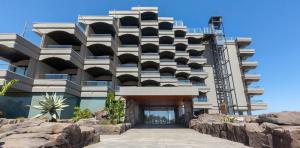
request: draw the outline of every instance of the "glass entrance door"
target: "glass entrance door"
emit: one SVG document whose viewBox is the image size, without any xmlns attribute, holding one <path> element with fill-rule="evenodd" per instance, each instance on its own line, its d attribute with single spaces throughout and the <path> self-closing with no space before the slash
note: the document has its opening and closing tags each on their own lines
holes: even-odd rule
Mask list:
<svg viewBox="0 0 300 148">
<path fill-rule="evenodd" d="M 175 124 L 175 115 L 174 108 L 170 107 L 148 107 L 144 108 L 144 123 L 150 125 L 156 125 L 163 124 L 161 125 L 171 124 Z"/>
</svg>

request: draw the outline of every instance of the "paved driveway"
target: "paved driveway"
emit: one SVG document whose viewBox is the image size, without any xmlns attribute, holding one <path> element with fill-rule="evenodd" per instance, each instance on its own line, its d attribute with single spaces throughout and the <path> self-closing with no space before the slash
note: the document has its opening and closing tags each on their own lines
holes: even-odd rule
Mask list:
<svg viewBox="0 0 300 148">
<path fill-rule="evenodd" d="M 101 135 L 101 142 L 93 145 L 88 146 L 87 148 L 197 148 L 201 147 L 202 148 L 240 148 L 247 147 L 242 144 L 222 139 L 199 133 L 191 129 L 185 128 L 135 128 L 129 130 L 121 135 Z"/>
</svg>

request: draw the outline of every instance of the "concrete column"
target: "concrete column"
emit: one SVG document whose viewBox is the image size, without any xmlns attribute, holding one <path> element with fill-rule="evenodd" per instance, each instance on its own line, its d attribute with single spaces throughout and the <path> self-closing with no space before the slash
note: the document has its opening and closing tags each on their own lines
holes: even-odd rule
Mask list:
<svg viewBox="0 0 300 148">
<path fill-rule="evenodd" d="M 175 107 L 174 109 L 175 119 L 175 123 L 178 124 L 180 123 L 179 118 L 179 112 L 178 107 Z"/>
<path fill-rule="evenodd" d="M 125 117 L 125 121 L 131 123 L 132 125 L 133 126 L 134 126 L 136 122 L 135 121 L 135 111 L 136 105 L 134 101 L 135 100 L 130 99 L 126 99 L 126 106 Z"/>
<path fill-rule="evenodd" d="M 35 75 L 37 68 L 38 61 L 36 59 L 30 58 L 27 71 L 27 76 L 31 78 L 34 78 L 35 76 Z"/>
<path fill-rule="evenodd" d="M 191 119 L 192 119 L 193 115 L 193 105 L 192 100 L 185 100 L 184 103 L 184 124 L 188 126 Z"/>
</svg>

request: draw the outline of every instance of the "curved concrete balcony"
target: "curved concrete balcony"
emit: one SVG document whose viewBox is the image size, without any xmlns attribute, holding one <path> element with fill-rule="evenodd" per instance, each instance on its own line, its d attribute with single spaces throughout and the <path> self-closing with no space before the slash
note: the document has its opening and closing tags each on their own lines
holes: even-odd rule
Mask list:
<svg viewBox="0 0 300 148">
<path fill-rule="evenodd" d="M 202 65 L 206 63 L 207 63 L 207 59 L 203 57 L 199 56 L 195 56 L 197 57 L 190 57 L 188 64 L 190 64 L 194 63 Z"/>
<path fill-rule="evenodd" d="M 170 59 L 161 59 L 160 62 L 160 69 L 167 68 L 171 68 L 176 70 L 177 68 L 177 64 L 174 60 Z"/>
<path fill-rule="evenodd" d="M 262 95 L 264 93 L 264 89 L 262 88 L 247 88 L 247 90 L 246 90 L 248 95 Z"/>
<path fill-rule="evenodd" d="M 32 92 L 59 92 L 68 93 L 76 96 L 80 96 L 81 87 L 80 87 L 78 78 L 79 77 L 66 74 L 41 74 L 43 75 L 39 75 L 38 78 L 34 79 L 33 88 L 32 87 Z"/>
<path fill-rule="evenodd" d="M 141 63 L 149 61 L 152 61 L 158 63 L 160 62 L 160 59 L 159 54 L 155 53 L 142 53 L 141 58 Z"/>
<path fill-rule="evenodd" d="M 267 103 L 266 103 L 261 100 L 251 100 L 251 110 L 266 110 L 267 108 Z"/>
<path fill-rule="evenodd" d="M 121 65 L 117 66 L 117 71 L 116 69 L 117 73 L 116 76 L 118 77 L 122 75 L 130 75 L 135 77 L 139 77 L 139 73 L 138 68 L 136 64 L 119 64 Z"/>
<path fill-rule="evenodd" d="M 141 35 L 140 34 L 140 29 L 136 26 L 123 26 L 119 28 L 118 32 L 118 36 L 120 36 L 124 35 L 129 34 L 137 36 Z"/>
<path fill-rule="evenodd" d="M 246 74 L 242 77 L 244 77 L 244 79 L 247 83 L 256 82 L 260 80 L 260 75 L 256 74 Z"/>
<path fill-rule="evenodd" d="M 141 29 L 148 27 L 152 27 L 158 29 L 158 21 L 156 20 L 143 20 L 139 23 L 141 23 Z"/>
<path fill-rule="evenodd" d="M 0 53 L 0 57 L 2 57 L 10 60 L 11 61 L 16 61 L 26 59 L 30 57 L 38 60 L 40 52 L 40 48 L 36 46 L 22 37 L 16 34 L 0 34 L 0 48 L 1 52 Z"/>
<path fill-rule="evenodd" d="M 184 51 L 176 51 L 175 58 L 175 59 L 179 58 L 183 58 L 187 59 L 188 62 L 189 57 L 189 53 L 188 53 Z"/>
<path fill-rule="evenodd" d="M 81 97 L 107 97 L 107 93 L 111 88 L 112 90 L 112 85 L 111 81 L 84 81 L 82 84 L 81 93 Z"/>
<path fill-rule="evenodd" d="M 208 73 L 202 70 L 191 70 L 189 78 L 196 77 L 198 77 L 204 79 L 208 77 Z"/>
<path fill-rule="evenodd" d="M 179 86 L 192 86 L 192 84 L 190 80 L 179 80 L 177 81 L 178 85 Z"/>
<path fill-rule="evenodd" d="M 109 56 L 87 56 L 85 60 L 84 61 L 84 65 L 83 69 L 86 70 L 88 69 L 96 66 L 109 71 L 113 73 L 115 72 L 115 68 L 114 63 L 111 57 Z"/>
<path fill-rule="evenodd" d="M 161 53 L 162 52 L 166 52 L 164 51 L 175 53 L 175 46 L 174 45 L 166 44 L 160 44 L 159 47 L 159 52 Z"/>
<path fill-rule="evenodd" d="M 153 80 L 154 81 L 160 82 L 160 75 L 159 71 L 141 71 L 141 82 L 149 80 Z"/>
<path fill-rule="evenodd" d="M 196 87 L 200 92 L 206 93 L 210 90 L 208 86 L 204 83 L 200 83 L 202 82 L 198 83 L 192 83 L 192 87 Z"/>
<path fill-rule="evenodd" d="M 125 54 L 132 54 L 136 56 L 139 56 L 139 47 L 135 45 L 120 45 L 122 46 L 118 47 L 118 56 Z"/>
<path fill-rule="evenodd" d="M 13 79 L 16 79 L 20 81 L 14 85 L 13 86 L 11 90 L 8 91 L 27 92 L 31 92 L 33 83 L 33 79 L 29 77 L 26 76 L 27 70 L 21 69 L 17 67 L 9 65 L 0 65 L 1 70 L 0 71 L 0 86 L 4 86 L 3 85 L 5 81 L 9 81 Z"/>
<path fill-rule="evenodd" d="M 173 38 L 175 37 L 173 30 L 159 30 L 159 37 L 167 36 Z"/>
<path fill-rule="evenodd" d="M 182 24 L 177 24 L 175 20 L 175 23 L 173 27 L 173 30 L 174 32 L 178 31 L 182 31 L 187 32 L 187 27 Z"/>
<path fill-rule="evenodd" d="M 177 65 L 176 75 L 177 74 L 183 72 L 189 74 L 191 74 L 191 68 L 187 65 Z"/>
<path fill-rule="evenodd" d="M 253 49 L 240 49 L 239 52 L 239 54 L 242 59 L 242 60 L 246 60 L 247 58 L 251 57 L 255 54 L 255 50 Z"/>
<path fill-rule="evenodd" d="M 183 44 L 188 45 L 188 40 L 186 38 L 182 37 L 175 37 L 174 42 L 174 44 Z"/>
<path fill-rule="evenodd" d="M 141 41 L 141 45 L 148 44 L 160 45 L 159 44 L 159 38 L 156 36 L 142 36 Z"/>
<path fill-rule="evenodd" d="M 89 46 L 95 44 L 103 44 L 107 46 L 111 46 L 115 43 L 112 42 L 114 42 L 113 37 L 109 34 L 89 34 L 87 37 L 87 46 Z"/>
<path fill-rule="evenodd" d="M 177 80 L 178 81 L 176 77 L 174 76 L 161 76 L 160 78 L 160 82 L 161 86 L 178 86 Z"/>
<path fill-rule="evenodd" d="M 258 63 L 257 61 L 242 61 L 241 64 L 241 68 L 247 71 L 247 70 L 254 69 L 257 67 Z"/>
<path fill-rule="evenodd" d="M 237 37 L 236 40 L 237 45 L 238 43 L 239 48 L 242 48 L 247 46 L 251 44 L 252 40 L 252 38 L 248 37 Z"/>
<path fill-rule="evenodd" d="M 188 44 L 187 49 L 185 50 L 189 51 L 190 50 L 203 51 L 205 50 L 205 45 L 201 44 Z"/>
<path fill-rule="evenodd" d="M 79 15 L 78 17 L 78 21 L 79 23 L 88 24 L 103 23 L 104 23 L 115 26 L 115 22 L 116 23 L 114 19 L 114 17 L 110 16 L 95 16 L 97 15 L 93 16 L 92 15 L 88 16 L 85 16 Z"/>
<path fill-rule="evenodd" d="M 204 37 L 204 34 L 200 32 L 202 31 L 200 30 L 199 30 L 196 28 L 189 28 L 187 34 L 186 33 L 186 38 L 193 37 L 194 38 L 198 38 L 199 39 Z"/>
<path fill-rule="evenodd" d="M 79 28 L 76 24 L 72 23 L 33 23 L 33 31 L 37 33 L 37 34 L 41 36 L 45 34 L 55 33 L 56 31 L 56 34 L 61 34 L 59 33 L 63 32 L 68 34 L 68 37 L 71 37 L 73 39 L 79 40 L 81 43 L 85 43 L 86 41 L 86 37 L 84 34 L 84 33 L 81 28 Z"/>
<path fill-rule="evenodd" d="M 83 60 L 80 54 L 74 50 L 75 47 L 71 45 L 48 45 L 46 48 L 42 48 L 40 58 L 39 56 L 39 60 L 43 60 L 51 58 L 56 58 L 71 62 L 72 63 L 78 67 L 81 68 L 83 67 Z"/>
<path fill-rule="evenodd" d="M 132 17 L 139 18 L 139 12 L 137 11 L 124 10 L 120 11 L 112 10 L 113 11 L 109 11 L 109 16 L 116 17 L 116 18 L 120 18 L 128 16 Z"/>
</svg>

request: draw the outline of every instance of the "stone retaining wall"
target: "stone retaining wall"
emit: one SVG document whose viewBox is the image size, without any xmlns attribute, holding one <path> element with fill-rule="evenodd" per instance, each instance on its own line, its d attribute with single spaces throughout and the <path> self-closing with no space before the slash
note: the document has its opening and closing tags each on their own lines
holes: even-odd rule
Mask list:
<svg viewBox="0 0 300 148">
<path fill-rule="evenodd" d="M 257 148 L 300 148 L 300 124 L 299 126 L 293 117 L 293 124 L 282 125 L 278 125 L 273 123 L 265 122 L 262 117 L 266 118 L 266 115 L 255 117 L 250 118 L 257 118 L 257 120 L 246 120 L 250 116 L 244 117 L 235 117 L 238 118 L 243 118 L 243 121 L 233 121 L 236 123 L 225 123 L 220 120 L 225 116 L 223 115 L 212 115 L 212 116 L 218 116 L 218 120 L 214 117 L 211 119 L 206 119 L 212 117 L 209 115 L 204 115 L 207 117 L 200 117 L 196 119 L 191 120 L 189 127 L 201 133 L 207 134 L 229 140 L 242 143 L 249 146 Z M 276 119 L 276 123 L 280 122 L 280 119 Z M 267 121 L 271 121 L 269 118 Z M 288 121 L 284 123 L 289 123 Z"/>
</svg>

